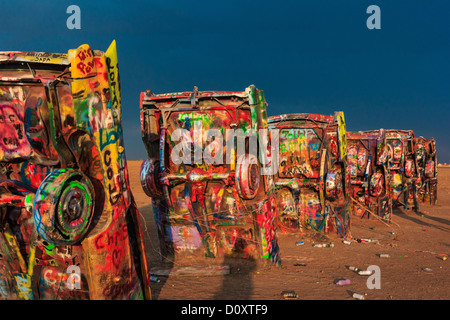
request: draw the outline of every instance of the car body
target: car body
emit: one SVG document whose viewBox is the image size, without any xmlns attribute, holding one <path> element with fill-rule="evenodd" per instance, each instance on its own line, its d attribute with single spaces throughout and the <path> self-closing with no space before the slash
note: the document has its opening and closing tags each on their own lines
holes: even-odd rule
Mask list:
<svg viewBox="0 0 450 320">
<path fill-rule="evenodd" d="M 141 183 L 146 194 L 152 198 L 153 207 L 162 257 L 177 256 L 179 261 L 193 257 L 239 257 L 256 259 L 260 257 L 278 264 L 279 260 L 277 237 L 273 224 L 273 199 L 268 195 L 272 189 L 270 175 L 261 175 L 262 165 L 257 155 L 250 152 L 247 144 L 243 153 L 236 146 L 240 140 L 235 139 L 232 132 L 256 132 L 267 127 L 266 112 L 266 103 L 263 92 L 252 85 L 241 92 L 219 91 L 200 91 L 195 87 L 193 91 L 164 94 L 154 94 L 150 91 L 142 92 L 140 99 L 142 134 L 148 157 L 141 165 Z M 242 159 L 255 159 L 251 166 L 242 166 Z M 174 159 L 179 156 L 180 147 L 188 148 L 182 159 Z M 180 131 L 182 136 L 175 137 Z"/>
<path fill-rule="evenodd" d="M 336 112 L 333 116 L 305 113 L 288 114 L 269 117 L 268 121 L 270 129 L 278 129 L 280 138 L 279 169 L 274 176 L 277 204 L 277 228 L 287 233 L 305 232 L 309 229 L 314 231 L 328 233 L 334 229 L 340 237 L 350 237 L 350 221 L 349 214 L 351 209 L 350 188 L 350 183 L 347 165 L 347 144 L 345 120 L 343 112 Z"/>
<path fill-rule="evenodd" d="M 416 153 L 417 165 L 419 169 L 419 173 L 421 178 L 421 183 L 418 191 L 418 195 L 420 203 L 428 203 L 434 206 L 437 202 L 437 185 L 438 181 L 437 176 L 437 158 L 436 143 L 434 138 L 429 139 L 422 137 L 416 137 Z"/>
<path fill-rule="evenodd" d="M 384 129 L 375 131 L 365 132 L 361 131 L 357 132 L 347 132 L 348 156 L 348 163 L 351 179 L 352 197 L 355 201 L 353 205 L 353 211 L 354 215 L 362 217 L 373 214 L 386 221 L 391 221 L 392 208 L 389 171 L 387 165 L 387 148 Z"/>
<path fill-rule="evenodd" d="M 419 212 L 418 189 L 418 184 L 420 180 L 419 170 L 416 157 L 416 138 L 413 130 L 408 130 L 386 129 L 386 142 L 388 149 L 388 167 L 390 172 L 391 182 L 391 197 L 393 207 L 398 206 L 402 206 L 406 209 L 412 209 Z"/>
<path fill-rule="evenodd" d="M 148 283 L 147 264 L 138 211 L 129 187 L 127 166 L 122 134 L 120 87 L 115 40 L 106 52 L 94 50 L 85 44 L 67 53 L 21 52 L 0 52 L 0 197 L 1 209 L 0 226 L 0 299 L 89 299 L 93 300 L 114 299 L 151 299 Z"/>
</svg>

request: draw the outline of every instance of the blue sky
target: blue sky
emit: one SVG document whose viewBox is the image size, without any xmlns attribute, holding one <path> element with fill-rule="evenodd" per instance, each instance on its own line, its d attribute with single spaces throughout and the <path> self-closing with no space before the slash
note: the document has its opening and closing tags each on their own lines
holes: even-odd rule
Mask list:
<svg viewBox="0 0 450 320">
<path fill-rule="evenodd" d="M 269 115 L 294 112 L 305 112 L 331 114 L 337 110 L 344 111 L 348 130 L 366 130 L 384 128 L 413 129 L 417 136 L 436 137 L 439 162 L 450 162 L 450 142 L 448 131 L 450 116 L 450 40 L 449 1 L 352 0 L 330 1 L 317 0 L 277 1 L 116 1 L 43 0 L 39 1 L 0 1 L 0 17 L 2 24 L 0 35 L 0 50 L 63 52 L 87 42 L 93 49 L 106 50 L 113 39 L 117 41 L 121 79 L 125 146 L 128 159 L 142 159 L 147 156 L 141 139 L 139 119 L 139 92 L 149 89 L 156 93 L 191 90 L 195 85 L 201 90 L 244 90 L 250 83 L 265 91 Z M 67 7 L 73 3 L 81 8 L 81 30 L 70 30 L 66 27 Z M 373 4 L 381 8 L 381 30 L 370 30 L 366 27 L 367 7 Z"/>
</svg>

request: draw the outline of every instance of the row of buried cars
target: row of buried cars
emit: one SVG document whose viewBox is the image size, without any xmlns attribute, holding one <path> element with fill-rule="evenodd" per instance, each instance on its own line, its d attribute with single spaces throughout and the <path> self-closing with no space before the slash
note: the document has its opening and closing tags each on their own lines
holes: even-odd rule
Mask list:
<svg viewBox="0 0 450 320">
<path fill-rule="evenodd" d="M 306 113 L 287 114 L 267 117 L 265 97 L 262 91 L 251 86 L 242 92 L 226 92 L 196 91 L 154 95 L 151 91 L 141 93 L 141 119 L 143 139 L 149 158 L 143 162 L 141 170 L 141 183 L 147 195 L 152 199 L 162 256 L 184 253 L 192 256 L 196 250 L 207 256 L 214 257 L 226 255 L 264 257 L 276 263 L 280 261 L 280 250 L 276 236 L 277 232 L 289 233 L 334 232 L 341 238 L 351 238 L 350 227 L 351 217 L 373 217 L 390 223 L 393 208 L 400 206 L 418 212 L 420 203 L 435 204 L 437 200 L 436 151 L 434 139 L 416 138 L 412 130 L 383 130 L 347 132 L 343 112 L 336 112 L 331 116 Z M 205 157 L 196 162 L 196 149 L 205 152 L 215 143 L 224 148 L 219 165 Z M 173 154 L 179 152 L 180 138 L 194 145 L 194 149 L 185 160 L 174 163 Z M 258 132 L 260 145 L 251 152 L 250 130 Z M 238 138 L 244 139 L 244 147 L 239 153 Z M 265 152 L 274 156 L 267 161 L 260 155 Z M 250 134 L 234 135 L 228 133 L 236 130 Z M 218 139 L 207 133 L 218 129 Z M 253 157 L 254 161 L 249 165 L 241 165 Z M 237 161 L 226 162 L 227 157 Z M 175 131 L 182 132 L 175 137 Z M 268 131 L 275 131 L 275 137 Z"/>
<path fill-rule="evenodd" d="M 140 94 L 142 137 L 148 156 L 141 166 L 140 178 L 143 189 L 151 199 L 161 256 L 165 258 L 223 258 L 228 257 L 261 259 L 279 264 L 282 256 L 277 237 L 279 233 L 334 233 L 343 238 L 351 238 L 350 221 L 353 217 L 372 215 L 390 222 L 393 207 L 400 206 L 417 210 L 422 202 L 435 203 L 437 198 L 436 157 L 435 141 L 415 137 L 413 131 L 387 130 L 347 133 L 343 111 L 331 116 L 303 113 L 267 117 L 264 93 L 251 85 L 242 92 L 218 91 L 199 91 L 158 94 L 147 91 Z M 151 299 L 147 259 L 140 215 L 131 192 L 123 139 L 121 93 L 116 46 L 114 41 L 105 53 L 83 45 L 65 54 L 36 52 L 0 52 L 0 299 Z"/>
</svg>

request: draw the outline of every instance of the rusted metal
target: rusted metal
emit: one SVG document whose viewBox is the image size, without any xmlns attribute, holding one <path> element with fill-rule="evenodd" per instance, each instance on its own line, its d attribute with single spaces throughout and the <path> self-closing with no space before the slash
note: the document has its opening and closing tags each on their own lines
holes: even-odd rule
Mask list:
<svg viewBox="0 0 450 320">
<path fill-rule="evenodd" d="M 350 178 L 347 166 L 347 142 L 345 121 L 343 112 L 336 112 L 333 116 L 320 115 L 307 113 L 273 116 L 268 119 L 269 128 L 280 130 L 279 172 L 274 175 L 275 191 L 277 202 L 277 227 L 283 232 L 303 232 L 309 229 L 316 231 L 328 233 L 334 230 L 341 237 L 350 237 L 350 223 L 349 214 L 351 209 L 350 188 Z"/>
<path fill-rule="evenodd" d="M 353 212 L 355 216 L 368 217 L 373 214 L 385 221 L 391 221 L 392 208 L 391 193 L 390 172 L 388 169 L 388 163 L 386 138 L 384 129 L 379 129 L 381 130 L 364 132 L 348 132 L 348 163 L 351 180 L 351 191 L 352 197 L 355 201 L 353 207 Z"/>
<path fill-rule="evenodd" d="M 146 257 L 138 210 L 130 190 L 122 133 L 120 83 L 116 47 L 114 41 L 106 52 L 91 49 L 88 45 L 83 45 L 65 54 L 34 52 L 0 52 L 0 59 L 0 228 L 0 299 L 150 299 Z"/>
<path fill-rule="evenodd" d="M 247 149 L 240 155 L 233 132 L 254 132 L 267 128 L 266 111 L 266 102 L 262 91 L 252 86 L 241 92 L 217 91 L 198 91 L 163 94 L 154 94 L 149 91 L 141 93 L 140 101 L 142 136 L 148 155 L 141 168 L 141 182 L 144 190 L 152 199 L 161 253 L 164 258 L 176 255 L 181 258 L 200 256 L 213 258 L 225 256 L 268 259 L 276 263 L 280 261 L 276 234 L 273 223 L 274 215 L 274 199 L 270 195 L 271 189 L 271 176 L 260 175 L 264 166 L 258 156 Z M 180 147 L 189 149 L 181 157 Z M 173 159 L 180 156 L 179 162 Z M 175 137 L 181 131 L 181 136 Z M 214 137 L 208 135 L 214 132 Z"/>
<path fill-rule="evenodd" d="M 421 181 L 418 190 L 418 195 L 420 203 L 428 203 L 434 206 L 437 202 L 437 185 L 438 181 L 437 176 L 437 160 L 436 143 L 434 138 L 429 139 L 422 137 L 416 137 L 416 154 L 417 164 Z"/>
<path fill-rule="evenodd" d="M 417 212 L 419 211 L 418 189 L 420 182 L 419 168 L 417 163 L 416 150 L 416 138 L 413 130 L 404 130 L 388 129 L 386 132 L 386 142 L 388 149 L 387 158 L 388 156 L 388 167 L 390 171 L 391 183 L 391 197 L 393 206 L 402 206 L 406 209 L 412 209 Z"/>
</svg>

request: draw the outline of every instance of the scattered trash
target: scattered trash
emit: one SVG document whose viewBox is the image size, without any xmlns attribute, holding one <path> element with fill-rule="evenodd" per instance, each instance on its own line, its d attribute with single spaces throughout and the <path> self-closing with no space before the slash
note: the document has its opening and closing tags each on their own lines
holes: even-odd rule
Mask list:
<svg viewBox="0 0 450 320">
<path fill-rule="evenodd" d="M 367 276 L 372 274 L 372 271 L 368 270 L 360 270 L 356 273 L 360 274 L 358 275 Z"/>
<path fill-rule="evenodd" d="M 281 294 L 284 299 L 296 299 L 298 298 L 298 294 L 294 291 L 283 291 Z"/>
<path fill-rule="evenodd" d="M 295 266 L 306 266 L 306 263 L 297 263 L 295 264 L 293 265 Z"/>
<path fill-rule="evenodd" d="M 423 271 L 428 272 L 432 272 L 432 269 L 430 268 L 422 268 Z"/>
<path fill-rule="evenodd" d="M 305 243 L 302 241 L 298 242 L 297 241 L 296 246 L 304 245 L 303 244 Z"/>
<path fill-rule="evenodd" d="M 352 266 L 350 266 L 346 267 L 350 270 L 351 270 L 358 274 L 363 276 L 367 276 L 372 274 L 372 271 L 368 270 L 361 270 L 356 267 Z"/>
<path fill-rule="evenodd" d="M 444 261 L 446 261 L 448 258 L 449 257 L 445 254 L 438 254 L 438 258 Z"/>
<path fill-rule="evenodd" d="M 351 245 L 351 241 L 345 240 L 343 240 L 343 242 L 344 244 Z"/>
<path fill-rule="evenodd" d="M 313 244 L 313 247 L 334 247 L 334 243 L 332 241 L 331 243 L 325 244 Z"/>
<path fill-rule="evenodd" d="M 359 300 L 365 300 L 365 296 L 357 293 L 353 293 L 352 297 Z"/>
<path fill-rule="evenodd" d="M 154 276 L 150 276 L 149 279 L 150 281 L 158 283 L 160 282 L 160 279 Z"/>
<path fill-rule="evenodd" d="M 423 231 L 427 232 L 428 230 L 427 229 L 423 229 Z"/>
<path fill-rule="evenodd" d="M 388 258 L 391 256 L 388 254 L 379 254 L 379 257 L 382 258 Z"/>
<path fill-rule="evenodd" d="M 344 280 L 340 280 L 336 282 L 336 285 L 341 286 L 348 285 L 352 282 L 348 279 L 342 279 Z"/>
<path fill-rule="evenodd" d="M 360 238 L 362 239 L 356 238 L 353 239 L 359 243 L 376 243 L 379 241 L 376 239 L 368 239 Z"/>
</svg>

